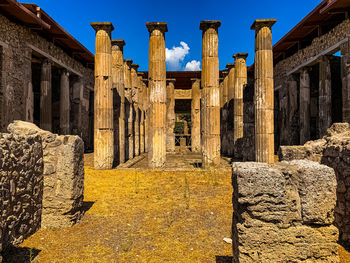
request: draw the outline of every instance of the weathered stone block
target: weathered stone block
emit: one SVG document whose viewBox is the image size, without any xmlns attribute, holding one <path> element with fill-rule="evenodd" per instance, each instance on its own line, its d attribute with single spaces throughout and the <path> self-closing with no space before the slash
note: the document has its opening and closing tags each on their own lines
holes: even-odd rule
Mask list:
<svg viewBox="0 0 350 263">
<path fill-rule="evenodd" d="M 333 224 L 334 218 L 334 209 L 336 202 L 336 177 L 333 169 L 315 162 L 300 160 L 299 161 L 285 162 L 270 165 L 263 163 L 233 163 L 233 183 L 234 193 L 233 198 L 234 208 L 233 231 L 233 242 L 234 262 L 335 262 L 339 262 L 337 246 L 338 230 Z"/>
<path fill-rule="evenodd" d="M 82 212 L 84 185 L 84 165 L 83 161 L 84 145 L 83 141 L 77 136 L 59 136 L 40 129 L 35 124 L 20 121 L 16 121 L 8 126 L 8 130 L 15 136 L 27 136 L 28 134 L 40 137 L 42 141 L 44 170 L 43 168 L 44 182 L 42 222 L 42 227 L 56 227 L 69 226 L 73 224 L 82 217 Z"/>
</svg>

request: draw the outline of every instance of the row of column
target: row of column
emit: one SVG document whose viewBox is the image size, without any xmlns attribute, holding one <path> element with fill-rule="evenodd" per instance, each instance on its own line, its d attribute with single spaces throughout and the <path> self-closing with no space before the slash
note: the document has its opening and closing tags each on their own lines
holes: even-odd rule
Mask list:
<svg viewBox="0 0 350 263">
<path fill-rule="evenodd" d="M 117 164 L 124 163 L 127 159 L 131 159 L 143 153 L 147 150 L 146 143 L 148 134 L 145 130 L 146 125 L 146 107 L 147 100 L 143 100 L 143 96 L 147 93 L 147 87 L 142 80 L 142 76 L 138 75 L 138 64 L 132 64 L 133 61 L 129 59 L 124 59 L 123 54 L 124 40 L 119 39 L 115 40 L 111 40 L 111 33 L 115 27 L 109 22 L 104 22 L 100 23 L 90 23 L 96 32 L 95 65 L 94 134 L 94 167 L 97 169 L 110 169 Z"/>
</svg>

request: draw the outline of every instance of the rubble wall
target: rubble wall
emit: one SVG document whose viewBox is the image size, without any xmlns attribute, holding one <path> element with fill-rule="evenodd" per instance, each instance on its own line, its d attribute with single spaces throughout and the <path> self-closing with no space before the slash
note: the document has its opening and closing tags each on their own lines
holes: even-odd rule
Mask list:
<svg viewBox="0 0 350 263">
<path fill-rule="evenodd" d="M 0 245 L 0 251 L 11 245 L 16 245 L 20 243 L 39 229 L 41 224 L 42 205 L 43 193 L 43 158 L 42 141 L 40 136 L 36 134 L 30 135 L 19 135 L 4 133 L 0 133 L 0 192 L 1 196 L 0 203 L 1 210 L 0 235 L 1 240 Z"/>
<path fill-rule="evenodd" d="M 234 190 L 233 195 L 234 214 L 233 221 L 233 254 L 235 263 L 272 262 L 276 263 L 283 262 L 339 262 L 337 242 L 338 238 L 338 229 L 333 225 L 337 183 L 334 171 L 330 167 L 306 160 L 277 163 L 272 165 L 262 163 L 255 163 L 249 162 L 233 164 L 233 176 L 232 181 Z"/>
</svg>

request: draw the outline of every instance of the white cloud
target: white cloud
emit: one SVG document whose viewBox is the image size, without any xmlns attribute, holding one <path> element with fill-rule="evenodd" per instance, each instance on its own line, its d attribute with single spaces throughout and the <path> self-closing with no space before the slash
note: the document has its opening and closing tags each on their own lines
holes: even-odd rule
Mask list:
<svg viewBox="0 0 350 263">
<path fill-rule="evenodd" d="M 184 59 L 187 54 L 189 54 L 189 51 L 190 49 L 186 42 L 181 41 L 179 46 L 175 47 L 174 45 L 171 49 L 166 48 L 166 61 L 170 70 L 180 70 L 181 68 L 181 63 Z"/>
<path fill-rule="evenodd" d="M 200 66 L 201 62 L 200 61 L 192 60 L 192 61 L 187 63 L 185 67 L 185 71 L 200 71 Z"/>
</svg>

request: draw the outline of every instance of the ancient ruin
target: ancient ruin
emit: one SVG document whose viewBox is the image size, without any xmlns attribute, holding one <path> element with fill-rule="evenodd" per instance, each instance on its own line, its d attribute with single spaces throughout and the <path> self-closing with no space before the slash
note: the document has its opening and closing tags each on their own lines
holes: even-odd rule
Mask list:
<svg viewBox="0 0 350 263">
<path fill-rule="evenodd" d="M 163 262 L 165 253 L 171 262 L 184 255 L 178 262 L 212 262 L 213 258 L 204 258 L 207 243 L 216 249 L 219 239 L 229 245 L 228 259 L 215 254 L 216 262 L 319 262 L 346 262 L 344 254 L 350 258 L 350 20 L 350 2 L 346 0 L 324 0 L 280 40 L 273 42 L 276 19 L 251 19 L 248 25 L 241 21 L 233 25 L 250 33 L 255 42 L 242 39 L 249 50 L 235 50 L 235 42 L 225 63 L 219 47 L 225 29 L 220 20 L 199 20 L 195 30 L 201 54 L 200 66 L 181 71 L 171 70 L 169 57 L 172 51 L 166 43 L 166 36 L 173 33 L 170 22 L 147 22 L 140 27 L 147 37 L 138 46 L 148 60 L 142 61 L 136 53 L 134 44 L 116 22 L 90 22 L 90 38 L 95 40 L 94 55 L 36 4 L 22 4 L 15 0 L 0 0 L 0 202 L 1 206 L 0 239 L 0 254 L 5 255 L 20 244 L 41 244 L 44 254 L 42 262 L 54 262 L 47 246 L 53 245 L 46 238 L 51 233 L 56 241 L 66 235 L 69 242 L 57 246 L 68 250 L 60 256 L 69 262 L 96 260 L 130 262 L 138 257 L 146 262 Z M 185 54 L 191 48 L 181 42 Z"/>
</svg>

